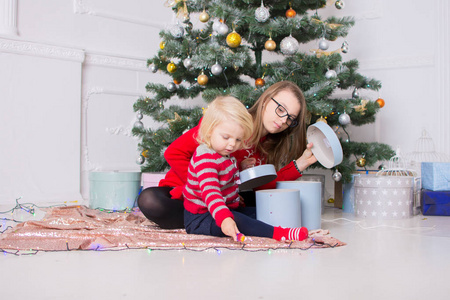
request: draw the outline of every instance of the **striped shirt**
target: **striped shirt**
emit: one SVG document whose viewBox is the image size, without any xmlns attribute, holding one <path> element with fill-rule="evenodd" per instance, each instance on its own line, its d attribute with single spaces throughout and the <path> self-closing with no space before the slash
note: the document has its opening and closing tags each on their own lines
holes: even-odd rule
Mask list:
<svg viewBox="0 0 450 300">
<path fill-rule="evenodd" d="M 219 154 L 202 143 L 197 148 L 190 162 L 188 169 L 187 182 L 183 189 L 184 203 L 185 209 L 194 214 L 201 214 L 209 212 L 215 220 L 217 225 L 221 227 L 222 221 L 228 217 L 234 218 L 230 210 L 239 207 L 239 189 L 237 183 L 239 179 L 239 172 L 236 163 L 235 157 L 224 157 Z"/>
</svg>

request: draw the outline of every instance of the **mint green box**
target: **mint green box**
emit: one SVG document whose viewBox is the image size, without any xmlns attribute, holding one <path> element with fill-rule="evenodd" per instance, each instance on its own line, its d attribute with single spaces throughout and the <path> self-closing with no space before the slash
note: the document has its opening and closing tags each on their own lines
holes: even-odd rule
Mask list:
<svg viewBox="0 0 450 300">
<path fill-rule="evenodd" d="M 110 172 L 90 172 L 89 176 L 90 186 L 90 190 L 89 207 L 95 209 L 119 210 L 130 209 L 134 207 L 141 187 L 141 172 L 126 172 L 112 171 Z"/>
</svg>

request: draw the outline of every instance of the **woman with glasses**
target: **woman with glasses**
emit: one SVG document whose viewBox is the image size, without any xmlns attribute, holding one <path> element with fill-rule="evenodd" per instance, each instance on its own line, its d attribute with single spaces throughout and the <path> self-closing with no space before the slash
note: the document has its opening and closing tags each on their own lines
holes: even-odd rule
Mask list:
<svg viewBox="0 0 450 300">
<path fill-rule="evenodd" d="M 284 81 L 273 84 L 266 90 L 249 110 L 253 118 L 254 132 L 249 144 L 254 145 L 249 149 L 237 151 L 233 154 L 242 170 L 261 164 L 273 164 L 277 171 L 277 179 L 257 189 L 276 188 L 276 181 L 286 181 L 298 179 L 306 168 L 317 161 L 311 151 L 312 143 L 306 145 L 306 103 L 302 92 L 297 85 L 289 81 Z M 164 229 L 184 228 L 183 216 L 184 211 L 182 191 L 187 179 L 188 166 L 194 152 L 198 145 L 196 138 L 199 126 L 196 126 L 182 135 L 167 148 L 164 155 L 171 168 L 160 182 L 158 187 L 151 187 L 144 190 L 139 196 L 138 205 L 143 214 Z M 244 197 L 246 205 L 254 205 L 254 192 L 249 192 Z"/>
</svg>

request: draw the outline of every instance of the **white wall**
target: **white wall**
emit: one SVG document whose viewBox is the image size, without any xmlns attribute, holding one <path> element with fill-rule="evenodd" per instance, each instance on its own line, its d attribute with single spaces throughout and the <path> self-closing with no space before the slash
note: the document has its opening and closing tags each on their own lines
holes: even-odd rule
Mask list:
<svg viewBox="0 0 450 300">
<path fill-rule="evenodd" d="M 88 172 L 94 170 L 138 170 L 136 140 L 129 134 L 135 118 L 132 106 L 138 96 L 145 94 L 145 84 L 150 81 L 166 82 L 167 78 L 159 73 L 154 74 L 146 70 L 146 59 L 154 55 L 160 42 L 159 31 L 175 20 L 171 9 L 164 6 L 164 1 L 126 0 L 0 0 L 0 141 L 0 204 L 12 204 L 17 197 L 32 202 L 57 202 L 87 199 L 89 192 Z M 357 22 L 347 39 L 351 50 L 343 59 L 357 58 L 360 62 L 362 74 L 381 80 L 383 87 L 379 94 L 386 102 L 375 123 L 351 129 L 353 140 L 382 142 L 401 148 L 403 152 L 412 152 L 423 128 L 429 132 L 436 145 L 436 151 L 450 154 L 449 88 L 449 4 L 444 0 L 421 1 L 401 0 L 396 1 L 380 0 L 355 1 L 347 0 L 345 9 L 338 11 L 332 6 L 318 12 L 355 16 Z M 331 44 L 338 49 L 342 39 Z M 367 94 L 372 100 L 379 95 Z M 152 121 L 144 120 L 145 125 L 152 125 Z"/>
</svg>

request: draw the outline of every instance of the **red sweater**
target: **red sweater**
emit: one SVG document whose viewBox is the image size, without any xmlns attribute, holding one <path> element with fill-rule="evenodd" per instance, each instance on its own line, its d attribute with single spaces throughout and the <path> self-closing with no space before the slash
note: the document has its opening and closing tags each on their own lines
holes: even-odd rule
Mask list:
<svg viewBox="0 0 450 300">
<path fill-rule="evenodd" d="M 233 157 L 224 157 L 202 143 L 196 150 L 188 167 L 187 182 L 183 189 L 184 203 L 185 209 L 194 214 L 203 214 L 209 211 L 219 227 L 221 227 L 222 221 L 228 217 L 234 218 L 230 210 L 239 207 L 239 187 L 237 183 L 239 179 L 239 171 L 236 165 L 236 159 Z"/>
<path fill-rule="evenodd" d="M 173 199 L 182 199 L 182 189 L 186 182 L 188 167 L 190 160 L 199 144 L 196 140 L 197 132 L 198 134 L 199 124 L 197 126 L 186 132 L 169 145 L 164 154 L 164 156 L 171 168 L 167 173 L 164 179 L 159 182 L 159 186 L 165 186 L 174 187 L 171 193 Z M 259 187 L 256 189 L 275 189 L 277 181 L 289 181 L 298 179 L 301 175 L 296 169 L 294 164 L 291 162 L 277 172 L 277 179 L 269 183 Z M 257 160 L 256 165 L 260 165 L 265 163 L 265 159 L 253 148 L 249 149 L 237 151 L 232 154 L 237 160 L 237 165 L 240 169 L 240 163 L 246 158 L 253 157 Z"/>
</svg>

